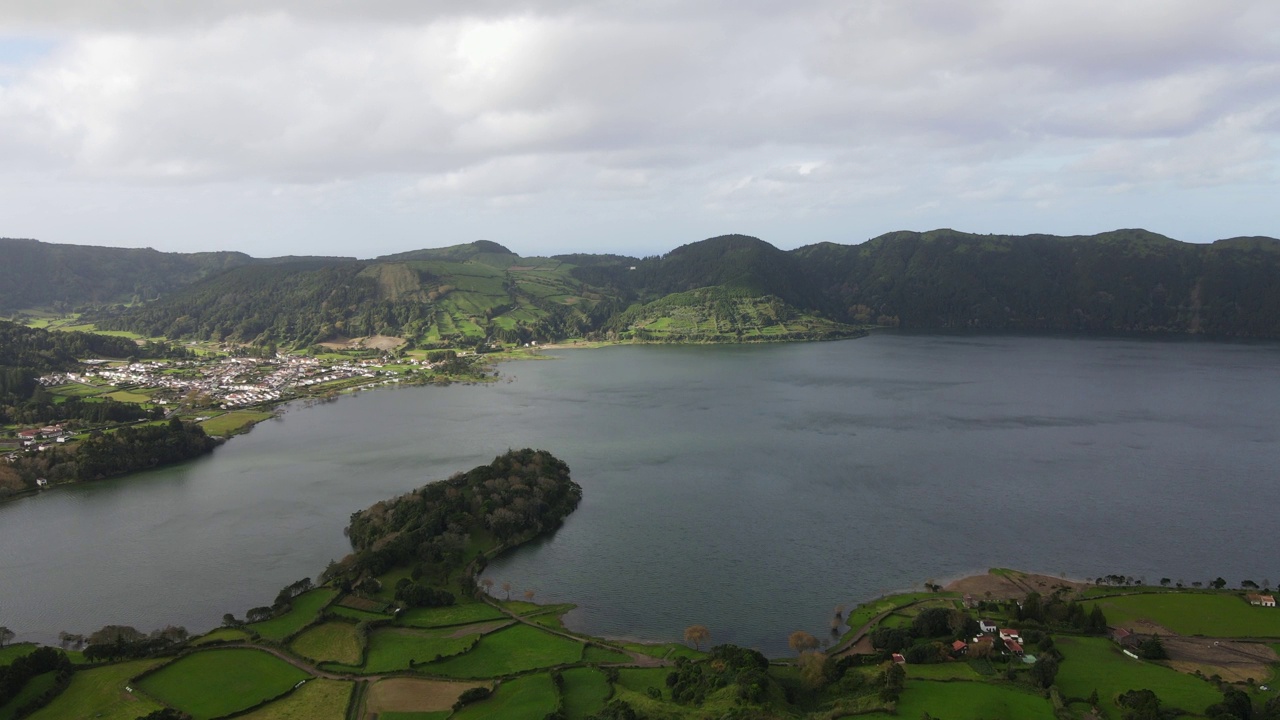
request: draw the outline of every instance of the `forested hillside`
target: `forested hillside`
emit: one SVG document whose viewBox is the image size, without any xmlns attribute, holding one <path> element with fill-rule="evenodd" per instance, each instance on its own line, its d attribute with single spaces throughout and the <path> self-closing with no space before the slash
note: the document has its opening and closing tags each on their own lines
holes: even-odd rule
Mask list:
<svg viewBox="0 0 1280 720">
<path fill-rule="evenodd" d="M 1226 337 L 1280 338 L 1280 241 L 1266 237 L 1233 238 L 1208 245 L 1185 243 L 1142 230 L 1122 230 L 1082 237 L 976 235 L 949 230 L 890 233 L 859 245 L 819 244 L 784 252 L 759 239 L 734 234 L 685 245 L 657 258 L 581 254 L 526 259 L 491 241 L 403 253 L 370 260 L 301 258 L 260 261 L 216 254 L 223 265 L 242 265 L 214 273 L 206 256 L 187 256 L 209 276 L 138 307 L 100 306 L 84 318 L 104 329 L 128 330 L 151 336 L 303 345 L 377 335 L 397 336 L 423 347 L 558 340 L 570 337 L 677 342 L 737 341 L 848 337 L 867 325 L 1033 331 L 1187 333 Z M 74 284 L 57 302 L 66 304 L 83 295 Z M 47 275 L 48 294 L 61 292 L 59 279 Z"/>
</svg>

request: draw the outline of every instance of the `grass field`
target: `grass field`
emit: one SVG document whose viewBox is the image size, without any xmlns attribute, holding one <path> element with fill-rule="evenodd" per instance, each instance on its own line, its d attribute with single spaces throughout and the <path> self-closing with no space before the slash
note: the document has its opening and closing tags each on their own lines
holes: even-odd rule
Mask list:
<svg viewBox="0 0 1280 720">
<path fill-rule="evenodd" d="M 497 609 L 482 603 L 470 603 L 438 608 L 417 608 L 408 610 L 401 613 L 398 621 L 400 624 L 417 627 L 439 627 L 465 624 L 507 617 Z"/>
<path fill-rule="evenodd" d="M 388 620 L 392 617 L 386 614 L 362 610 L 336 605 L 332 605 L 327 609 L 335 615 L 356 620 Z"/>
<path fill-rule="evenodd" d="M 150 395 L 134 391 L 119 390 L 102 396 L 119 402 L 140 404 L 143 403 L 148 403 L 152 400 Z"/>
<path fill-rule="evenodd" d="M 489 699 L 468 706 L 451 716 L 455 720 L 487 719 L 500 720 L 525 720 L 529 718 L 541 718 L 556 710 L 558 702 L 557 692 L 548 674 L 536 674 L 522 677 L 502 683 Z"/>
<path fill-rule="evenodd" d="M 132 720 L 162 708 L 157 703 L 128 693 L 124 690 L 131 678 L 159 664 L 159 660 L 142 660 L 110 665 L 75 673 L 68 688 L 49 704 L 29 717 L 32 720 L 67 720 L 71 718 L 92 718 L 96 720 Z"/>
<path fill-rule="evenodd" d="M 410 663 L 421 664 L 431 662 L 437 655 L 447 657 L 467 651 L 477 641 L 474 635 L 452 638 L 450 632 L 443 630 L 388 628 L 378 628 L 371 633 L 364 667 L 352 669 L 358 672 L 376 673 L 410 669 Z"/>
<path fill-rule="evenodd" d="M 12 720 L 15 716 L 18 709 L 37 698 L 44 693 L 53 688 L 56 682 L 56 672 L 47 672 L 30 679 L 23 688 L 12 700 L 0 707 L 0 720 Z"/>
<path fill-rule="evenodd" d="M 666 668 L 629 668 L 619 670 L 618 686 L 633 691 L 643 693 L 650 687 L 656 687 L 664 691 L 664 697 L 666 689 L 665 680 L 670 671 Z"/>
<path fill-rule="evenodd" d="M 584 649 L 583 658 L 583 662 L 594 663 L 623 663 L 631 661 L 631 657 L 624 653 L 611 649 L 595 646 L 589 646 Z"/>
<path fill-rule="evenodd" d="M 1063 638 L 1057 640 L 1056 647 L 1065 655 L 1055 682 L 1064 695 L 1071 697 L 1086 697 L 1096 688 L 1104 708 L 1116 718 L 1121 714 L 1113 702 L 1117 695 L 1130 689 L 1152 689 L 1159 697 L 1163 706 L 1171 706 L 1197 713 L 1209 705 L 1221 699 L 1221 694 L 1209 683 L 1152 663 L 1135 660 L 1124 655 L 1108 640 L 1099 638 Z"/>
<path fill-rule="evenodd" d="M 138 683 L 147 693 L 165 703 L 190 714 L 197 720 L 206 720 L 244 709 L 264 700 L 284 693 L 300 681 L 309 677 L 306 673 L 265 652 L 248 649 L 211 649 L 182 657 Z"/>
<path fill-rule="evenodd" d="M 382 679 L 371 684 L 364 701 L 365 714 L 376 714 L 381 718 L 388 717 L 390 713 L 418 713 L 449 712 L 460 695 L 470 688 L 482 686 L 489 687 L 490 683 L 478 683 L 456 682 L 404 677 Z"/>
<path fill-rule="evenodd" d="M 1146 620 L 1156 623 L 1182 635 L 1202 635 L 1212 637 L 1259 637 L 1280 638 L 1280 613 L 1277 609 L 1251 606 L 1237 595 L 1200 593 L 1159 593 L 1106 598 L 1088 602 L 1086 610 L 1095 604 L 1101 606 L 1110 626 L 1128 626 L 1135 621 Z"/>
<path fill-rule="evenodd" d="M 107 392 L 111 392 L 117 390 L 112 386 L 100 386 L 88 385 L 80 383 L 69 383 L 69 384 L 48 388 L 49 393 L 56 396 L 71 397 L 76 397 L 95 396 Z"/>
<path fill-rule="evenodd" d="M 247 632 L 234 628 L 218 628 L 192 641 L 192 645 L 198 646 L 218 642 L 234 642 L 246 640 L 250 637 Z"/>
<path fill-rule="evenodd" d="M 237 410 L 214 417 L 200 424 L 207 434 L 214 436 L 228 436 L 245 430 L 254 424 L 273 417 L 271 413 L 265 412 L 242 410 Z"/>
<path fill-rule="evenodd" d="M 937 664 L 912 664 L 905 667 L 908 678 L 935 680 L 980 680 L 983 678 L 966 662 L 950 662 Z"/>
<path fill-rule="evenodd" d="M 38 648 L 38 645 L 31 643 L 19 643 L 0 648 L 0 666 L 4 666 L 13 662 L 16 658 L 24 656 L 32 652 Z"/>
<path fill-rule="evenodd" d="M 431 664 L 425 671 L 434 674 L 465 678 L 489 677 L 580 661 L 582 657 L 582 645 L 538 630 L 525 625 L 517 625 L 483 637 L 475 648 L 464 655 Z"/>
<path fill-rule="evenodd" d="M 985 720 L 991 718 L 1006 718 L 1022 720 L 1054 720 L 1052 704 L 1047 699 L 1020 688 L 983 683 L 955 682 L 933 682 L 925 680 L 908 680 L 905 689 L 898 702 L 896 715 L 878 713 L 861 716 L 867 718 L 919 718 L 926 712 L 935 717 L 944 717 L 948 720 Z"/>
<path fill-rule="evenodd" d="M 346 716 L 346 707 L 353 688 L 353 683 L 322 679 L 312 679 L 287 697 L 245 715 L 241 716 L 242 720 L 343 720 Z"/>
<path fill-rule="evenodd" d="M 362 652 L 362 642 L 354 624 L 346 622 L 327 622 L 308 629 L 297 636 L 292 643 L 292 648 L 297 654 L 318 662 L 333 662 L 351 665 L 360 664 Z"/>
<path fill-rule="evenodd" d="M 563 672 L 564 685 L 563 692 L 564 710 L 569 720 L 578 720 L 599 712 L 612 694 L 612 688 L 601 671 L 589 668 L 572 668 Z"/>
<path fill-rule="evenodd" d="M 279 617 L 266 621 L 245 626 L 267 640 L 280 641 L 297 632 L 316 619 L 323 607 L 337 595 L 336 591 L 325 588 L 319 588 L 307 592 L 295 598 L 290 611 Z"/>
</svg>

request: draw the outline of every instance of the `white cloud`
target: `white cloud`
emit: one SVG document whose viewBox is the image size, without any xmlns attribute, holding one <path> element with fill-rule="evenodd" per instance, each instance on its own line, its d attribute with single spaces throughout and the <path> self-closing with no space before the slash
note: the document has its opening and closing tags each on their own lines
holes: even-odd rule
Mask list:
<svg viewBox="0 0 1280 720">
<path fill-rule="evenodd" d="M 591 202 L 624 202 L 713 223 L 717 217 L 828 217 L 833 224 L 859 213 L 879 213 L 883 229 L 897 227 L 894 208 L 956 210 L 958 200 L 1010 211 L 1012 203 L 1085 203 L 1097 190 L 1274 183 L 1280 94 L 1280 5 L 1262 0 L 1209 4 L 1199 0 L 1061 1 L 813 0 L 806 2 L 447 2 L 294 0 L 173 3 L 166 0 L 13 0 L 0 6 L 0 37 L 49 37 L 44 54 L 0 67 L 0 152 L 9 181 L 41 183 L 53 194 L 70 181 L 105 187 L 326 187 L 325 197 L 379 193 L 393 206 L 473 203 L 487 210 L 535 200 L 564 208 Z"/>
</svg>

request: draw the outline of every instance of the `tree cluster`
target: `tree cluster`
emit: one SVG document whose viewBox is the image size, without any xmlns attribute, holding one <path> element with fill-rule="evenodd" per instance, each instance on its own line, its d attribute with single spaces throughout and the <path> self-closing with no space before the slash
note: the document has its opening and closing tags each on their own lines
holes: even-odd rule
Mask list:
<svg viewBox="0 0 1280 720">
<path fill-rule="evenodd" d="M 4 706 L 24 689 L 29 681 L 37 676 L 50 672 L 57 672 L 59 676 L 68 677 L 72 671 L 72 665 L 64 652 L 50 647 L 40 647 L 15 659 L 8 666 L 0 666 L 0 708 Z"/>
<path fill-rule="evenodd" d="M 727 686 L 736 685 L 738 698 L 748 703 L 757 703 L 763 700 L 767 692 L 769 681 L 767 676 L 768 660 L 757 651 L 726 644 L 713 647 L 705 660 L 694 662 L 682 657 L 676 660 L 674 669 L 666 676 L 666 684 L 671 691 L 672 700 L 678 704 L 700 705 L 710 693 Z"/>
<path fill-rule="evenodd" d="M 527 449 L 508 452 L 495 458 L 493 462 L 433 483 L 395 499 L 381 502 L 354 514 L 346 531 L 355 553 L 326 573 L 350 585 L 398 566 L 411 566 L 413 580 L 423 585 L 439 584 L 473 559 L 464 555 L 473 530 L 486 530 L 500 543 L 508 543 L 552 530 L 579 505 L 582 489 L 569 478 L 569 467 L 546 451 Z"/>
</svg>

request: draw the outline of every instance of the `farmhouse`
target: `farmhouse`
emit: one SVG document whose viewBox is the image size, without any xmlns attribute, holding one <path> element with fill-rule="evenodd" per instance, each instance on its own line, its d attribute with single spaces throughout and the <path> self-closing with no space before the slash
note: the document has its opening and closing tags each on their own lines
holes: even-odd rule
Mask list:
<svg viewBox="0 0 1280 720">
<path fill-rule="evenodd" d="M 1266 607 L 1276 607 L 1276 604 L 1274 595 L 1265 595 L 1254 593 L 1250 593 L 1245 596 L 1247 601 L 1252 605 Z"/>
<path fill-rule="evenodd" d="M 998 631 L 998 627 L 992 622 L 985 620 L 979 620 L 979 627 L 981 633 L 995 633 Z"/>
<path fill-rule="evenodd" d="M 1022 656 L 1024 653 L 1022 646 L 1017 642 L 1011 639 L 1004 640 L 1005 648 L 1012 654 L 1016 656 Z"/>
<path fill-rule="evenodd" d="M 905 664 L 906 662 L 905 656 L 899 653 L 892 653 L 892 659 L 895 664 Z"/>
<path fill-rule="evenodd" d="M 955 640 L 951 646 L 953 654 L 957 656 L 965 654 L 967 652 L 968 646 L 963 640 Z"/>
</svg>

